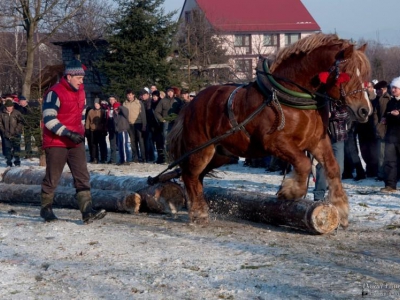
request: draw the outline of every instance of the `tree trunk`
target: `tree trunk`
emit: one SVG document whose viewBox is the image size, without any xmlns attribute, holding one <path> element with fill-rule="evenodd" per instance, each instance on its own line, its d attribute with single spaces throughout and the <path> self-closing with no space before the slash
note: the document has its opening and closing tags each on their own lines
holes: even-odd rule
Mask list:
<svg viewBox="0 0 400 300">
<path fill-rule="evenodd" d="M 230 190 L 226 189 L 209 187 L 204 189 L 205 198 L 209 204 L 211 212 L 219 214 L 232 216 L 243 219 L 270 224 L 281 225 L 302 229 L 312 233 L 321 234 L 331 232 L 339 226 L 339 217 L 337 209 L 330 203 L 312 201 L 304 199 L 294 200 L 278 200 L 276 196 L 271 196 L 264 194 L 253 192 L 246 192 Z"/>
<path fill-rule="evenodd" d="M 102 208 L 108 211 L 123 212 L 135 212 L 136 207 L 140 206 L 140 196 L 134 193 L 130 193 L 122 190 L 121 192 L 112 190 L 107 191 L 103 190 L 93 189 L 91 190 L 93 205 L 97 209 Z M 10 184 L 0 183 L 0 202 L 9 203 L 18 203 L 40 205 L 41 203 L 41 185 Z M 71 208 L 78 209 L 77 201 L 75 198 L 75 190 L 64 186 L 60 186 L 55 190 L 54 205 L 56 207 Z"/>
</svg>

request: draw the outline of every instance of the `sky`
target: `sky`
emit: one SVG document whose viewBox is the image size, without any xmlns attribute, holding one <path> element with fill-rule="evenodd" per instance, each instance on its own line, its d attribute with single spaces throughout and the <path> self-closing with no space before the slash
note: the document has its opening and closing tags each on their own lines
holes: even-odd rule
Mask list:
<svg viewBox="0 0 400 300">
<path fill-rule="evenodd" d="M 400 46 L 400 28 L 399 24 L 400 14 L 400 0 L 383 0 L 379 1 L 373 0 L 301 0 L 310 13 L 319 25 L 323 33 L 337 33 L 340 37 L 349 39 L 351 38 L 356 41 L 362 38 L 366 40 L 372 40 L 377 41 L 386 46 Z M 179 14 L 185 0 L 165 0 L 164 6 L 167 12 L 177 9 Z M 232 0 L 232 6 L 235 2 L 241 0 Z"/>
</svg>

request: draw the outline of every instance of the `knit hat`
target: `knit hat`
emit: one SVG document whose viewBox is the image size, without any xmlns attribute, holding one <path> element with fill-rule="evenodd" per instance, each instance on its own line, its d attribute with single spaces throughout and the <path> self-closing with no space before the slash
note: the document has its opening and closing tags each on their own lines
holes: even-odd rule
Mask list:
<svg viewBox="0 0 400 300">
<path fill-rule="evenodd" d="M 94 104 L 97 104 L 95 103 L 100 104 L 100 99 L 99 98 L 95 98 L 94 100 Z"/>
<path fill-rule="evenodd" d="M 160 97 L 160 91 L 156 90 L 152 92 L 152 96 L 155 96 Z"/>
<path fill-rule="evenodd" d="M 115 109 L 121 106 L 121 103 L 117 102 L 116 101 L 113 105 L 113 109 Z"/>
<path fill-rule="evenodd" d="M 8 99 L 7 101 L 6 99 L 5 105 L 6 107 L 10 107 L 14 106 L 14 104 L 12 100 Z"/>
<path fill-rule="evenodd" d="M 397 77 L 393 79 L 390 85 L 392 86 L 390 87 L 395 87 L 400 88 L 400 77 Z"/>
<path fill-rule="evenodd" d="M 147 89 L 142 89 L 139 93 L 140 97 L 141 96 L 145 94 L 149 94 L 149 91 L 145 90 Z"/>
<path fill-rule="evenodd" d="M 19 101 L 26 100 L 27 100 L 25 96 L 19 96 Z"/>
<path fill-rule="evenodd" d="M 373 86 L 374 88 L 374 89 L 378 90 L 382 88 L 386 88 L 388 84 L 387 83 L 386 81 L 380 81 Z"/>
<path fill-rule="evenodd" d="M 67 64 L 64 73 L 64 75 L 81 76 L 85 76 L 85 71 L 86 67 L 78 60 L 74 59 Z"/>
</svg>

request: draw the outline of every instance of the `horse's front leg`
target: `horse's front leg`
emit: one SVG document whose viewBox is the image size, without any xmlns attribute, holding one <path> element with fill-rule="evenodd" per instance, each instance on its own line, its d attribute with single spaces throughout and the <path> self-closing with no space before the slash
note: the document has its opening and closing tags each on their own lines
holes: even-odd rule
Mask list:
<svg viewBox="0 0 400 300">
<path fill-rule="evenodd" d="M 320 141 L 316 149 L 312 153 L 313 155 L 321 165 L 323 169 L 328 187 L 329 187 L 328 191 L 327 200 L 333 204 L 338 210 L 340 219 L 340 223 L 343 228 L 347 228 L 348 226 L 349 205 L 347 196 L 343 188 L 341 181 L 341 171 L 338 163 L 335 157 L 335 152 L 337 157 L 341 156 L 342 160 L 344 153 L 344 142 L 338 142 L 332 146 L 328 137 Z M 318 177 L 317 181 L 321 179 Z"/>
<path fill-rule="evenodd" d="M 311 171 L 311 163 L 309 158 L 305 154 L 305 153 L 293 147 L 286 147 L 282 157 L 285 161 L 291 161 L 293 168 L 292 172 L 285 178 L 277 195 L 279 199 L 298 199 L 306 195 L 307 191 L 307 182 L 309 175 Z"/>
<path fill-rule="evenodd" d="M 187 194 L 187 202 L 190 222 L 193 223 L 204 224 L 209 222 L 209 208 L 207 203 L 204 198 L 203 189 L 202 183 L 200 181 L 198 176 L 186 174 L 182 173 L 182 179 L 184 182 Z"/>
</svg>

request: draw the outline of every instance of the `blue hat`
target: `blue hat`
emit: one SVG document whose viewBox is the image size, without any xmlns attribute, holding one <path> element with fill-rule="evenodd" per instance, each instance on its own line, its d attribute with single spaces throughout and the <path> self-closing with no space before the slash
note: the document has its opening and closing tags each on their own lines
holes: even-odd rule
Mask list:
<svg viewBox="0 0 400 300">
<path fill-rule="evenodd" d="M 20 96 L 19 98 L 20 102 L 22 100 L 27 100 L 25 96 Z"/>
<path fill-rule="evenodd" d="M 64 75 L 81 76 L 85 76 L 85 71 L 84 67 L 80 61 L 75 59 L 74 59 L 67 64 L 64 73 Z"/>
</svg>

